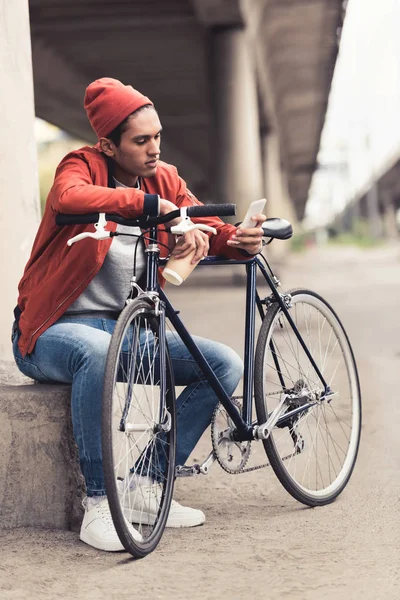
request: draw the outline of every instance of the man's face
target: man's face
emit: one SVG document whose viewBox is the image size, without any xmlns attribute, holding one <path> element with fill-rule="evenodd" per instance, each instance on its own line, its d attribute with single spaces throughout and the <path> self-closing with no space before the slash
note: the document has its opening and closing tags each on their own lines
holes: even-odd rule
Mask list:
<svg viewBox="0 0 400 600">
<path fill-rule="evenodd" d="M 156 111 L 152 109 L 145 109 L 130 117 L 128 121 L 126 130 L 122 133 L 120 143 L 118 147 L 113 144 L 114 157 L 113 157 L 119 168 L 118 171 L 125 173 L 129 177 L 152 177 L 156 172 L 160 153 L 161 131 L 162 127 Z"/>
</svg>

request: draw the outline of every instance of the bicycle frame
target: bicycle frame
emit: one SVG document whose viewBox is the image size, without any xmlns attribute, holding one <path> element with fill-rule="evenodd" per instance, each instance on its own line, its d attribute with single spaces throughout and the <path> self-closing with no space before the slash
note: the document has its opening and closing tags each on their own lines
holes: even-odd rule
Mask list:
<svg viewBox="0 0 400 600">
<path fill-rule="evenodd" d="M 250 441 L 256 439 L 264 439 L 269 436 L 271 430 L 276 424 L 281 425 L 296 414 L 305 410 L 304 406 L 286 412 L 283 400 L 269 416 L 267 423 L 260 425 L 252 421 L 252 412 L 256 306 L 262 320 L 265 315 L 264 305 L 268 302 L 276 302 L 287 319 L 307 357 L 323 385 L 324 392 L 320 400 L 324 400 L 330 394 L 330 389 L 303 340 L 289 312 L 285 295 L 279 292 L 273 278 L 257 256 L 248 259 L 238 260 L 226 259 L 218 257 L 206 257 L 197 266 L 212 266 L 245 265 L 246 269 L 246 304 L 244 362 L 243 405 L 241 414 L 233 403 L 185 326 L 163 290 L 159 289 L 157 278 L 157 267 L 165 264 L 166 259 L 159 259 L 159 249 L 156 243 L 157 232 L 155 227 L 150 229 L 150 238 L 155 241 L 146 248 L 147 257 L 147 291 L 159 294 L 160 301 L 165 310 L 166 316 L 206 377 L 210 385 L 236 427 L 233 436 L 236 441 Z M 262 300 L 258 293 L 256 283 L 257 268 L 261 272 L 273 295 Z M 285 388 L 282 372 L 278 369 L 283 389 Z M 307 409 L 313 407 L 317 402 L 308 403 Z"/>
<path fill-rule="evenodd" d="M 189 332 L 158 282 L 159 267 L 167 266 L 168 258 L 160 258 L 160 249 L 171 247 L 167 240 L 158 239 L 159 226 L 169 223 L 165 231 L 181 236 L 196 228 L 217 233 L 220 223 L 210 220 L 216 227 L 200 222 L 201 217 L 233 214 L 234 205 L 204 207 L 193 204 L 162 215 L 128 219 L 115 213 L 91 213 L 84 215 L 56 215 L 58 226 L 95 223 L 95 233 L 86 229 L 66 241 L 70 245 L 87 237 L 99 240 L 123 234 L 146 242 L 146 283 L 136 281 L 138 244 L 133 245 L 133 275 L 130 282 L 131 290 L 121 314 L 112 314 L 117 323 L 111 339 L 105 368 L 102 404 L 102 454 L 106 489 L 111 516 L 120 542 L 134 557 L 143 557 L 156 547 L 166 526 L 194 526 L 204 523 L 204 513 L 182 508 L 183 517 L 169 513 L 175 478 L 207 473 L 216 461 L 228 473 L 243 473 L 271 466 L 283 486 L 297 500 L 308 506 L 320 506 L 333 501 L 346 486 L 353 470 L 359 446 L 361 422 L 361 397 L 356 364 L 346 332 L 330 304 L 319 294 L 306 289 L 285 293 L 263 255 L 238 254 L 239 261 L 210 256 L 200 261 L 199 266 L 239 266 L 246 271 L 243 398 L 242 406 L 227 393 L 205 357 L 209 355 Z M 209 418 L 212 448 L 201 464 L 186 465 L 187 453 L 178 451 L 178 465 L 176 452 L 180 430 L 175 407 L 175 384 L 168 346 L 174 356 L 171 337 L 175 334 L 204 374 L 187 380 L 206 383 L 208 391 L 213 390 Z M 292 235 L 292 225 L 283 219 L 269 219 L 256 237 L 287 239 Z M 268 459 L 265 464 L 248 465 L 253 440 L 261 441 Z M 141 233 L 105 228 L 107 220 L 139 228 Z M 256 320 L 259 316 L 262 322 L 256 347 Z M 175 331 L 167 331 L 167 318 Z M 186 380 L 176 376 L 178 386 Z M 178 404 L 184 401 L 185 393 L 178 398 Z M 231 356 L 231 370 L 237 362 Z M 337 372 L 338 385 L 332 381 Z M 322 372 L 335 390 L 331 390 Z"/>
</svg>

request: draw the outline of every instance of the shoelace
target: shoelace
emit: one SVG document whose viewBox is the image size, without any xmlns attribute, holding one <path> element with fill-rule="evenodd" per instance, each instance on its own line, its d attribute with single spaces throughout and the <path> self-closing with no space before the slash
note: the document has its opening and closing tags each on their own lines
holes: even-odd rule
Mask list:
<svg viewBox="0 0 400 600">
<path fill-rule="evenodd" d="M 109 508 L 108 503 L 104 502 L 103 502 L 96 506 L 98 510 L 102 519 L 106 522 L 110 529 L 116 530 L 115 529 L 115 528 Z"/>
</svg>

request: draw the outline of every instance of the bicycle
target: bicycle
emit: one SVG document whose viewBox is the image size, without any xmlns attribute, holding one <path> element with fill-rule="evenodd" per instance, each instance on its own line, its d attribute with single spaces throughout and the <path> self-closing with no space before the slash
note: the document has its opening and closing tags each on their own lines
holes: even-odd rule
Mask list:
<svg viewBox="0 0 400 600">
<path fill-rule="evenodd" d="M 239 260 L 210 257 L 203 259 L 199 265 L 244 265 L 246 270 L 246 297 L 243 396 L 229 398 L 157 281 L 157 270 L 168 262 L 160 257 L 157 236 L 158 227 L 181 215 L 183 224 L 194 226 L 189 217 L 223 216 L 234 214 L 234 205 L 198 205 L 179 209 L 163 216 L 126 219 L 117 214 L 59 215 L 55 219 L 58 225 L 95 223 L 96 233 L 81 233 L 67 243 L 73 243 L 88 236 L 99 240 L 116 234 L 105 230 L 104 225 L 109 220 L 125 225 L 140 226 L 148 240 L 146 284 L 142 287 L 132 278 L 130 296 L 119 317 L 110 343 L 104 381 L 102 435 L 105 482 L 111 512 L 117 532 L 125 549 L 139 559 L 155 549 L 163 534 L 171 503 L 175 477 L 206 474 L 216 460 L 227 473 L 240 473 L 270 465 L 286 490 L 298 501 L 309 506 L 325 505 L 335 500 L 348 483 L 357 458 L 361 428 L 361 396 L 356 364 L 347 334 L 332 307 L 319 295 L 307 289 L 281 291 L 281 285 L 263 254 Z M 175 465 L 176 428 L 174 379 L 166 341 L 167 321 L 182 340 L 200 367 L 219 400 L 211 426 L 212 450 L 202 463 L 189 466 Z M 266 243 L 276 239 L 289 239 L 292 234 L 291 224 L 283 219 L 267 219 L 262 226 Z M 246 469 L 252 443 L 262 441 L 269 462 Z M 151 498 L 156 504 L 157 512 L 152 519 L 137 508 L 139 500 Z M 257 272 L 269 288 L 267 296 L 260 293 Z M 255 344 L 255 322 L 257 311 L 261 319 L 261 327 Z M 183 232 L 184 225 L 170 228 L 176 233 Z M 137 529 L 134 536 L 129 523 L 134 523 Z M 197 223 L 196 228 L 204 229 L 204 225 Z M 253 419 L 253 403 L 257 418 Z"/>
</svg>

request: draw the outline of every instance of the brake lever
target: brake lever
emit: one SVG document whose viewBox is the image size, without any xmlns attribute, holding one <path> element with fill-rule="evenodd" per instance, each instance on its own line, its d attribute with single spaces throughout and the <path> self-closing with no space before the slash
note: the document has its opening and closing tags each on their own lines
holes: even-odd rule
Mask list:
<svg viewBox="0 0 400 600">
<path fill-rule="evenodd" d="M 170 230 L 172 234 L 179 235 L 183 235 L 188 232 L 196 229 L 213 233 L 215 235 L 217 234 L 217 230 L 210 226 L 203 224 L 196 224 L 192 222 L 190 218 L 187 216 L 182 219 L 180 223 L 174 226 L 171 226 Z"/>
<path fill-rule="evenodd" d="M 91 238 L 97 240 L 102 240 L 106 239 L 110 237 L 112 232 L 110 231 L 106 231 L 104 227 L 107 223 L 105 216 L 105 213 L 99 213 L 99 218 L 98 222 L 94 224 L 96 231 L 94 232 L 87 232 L 81 233 L 71 238 L 67 241 L 67 245 L 70 246 L 75 243 L 85 238 Z"/>
</svg>

